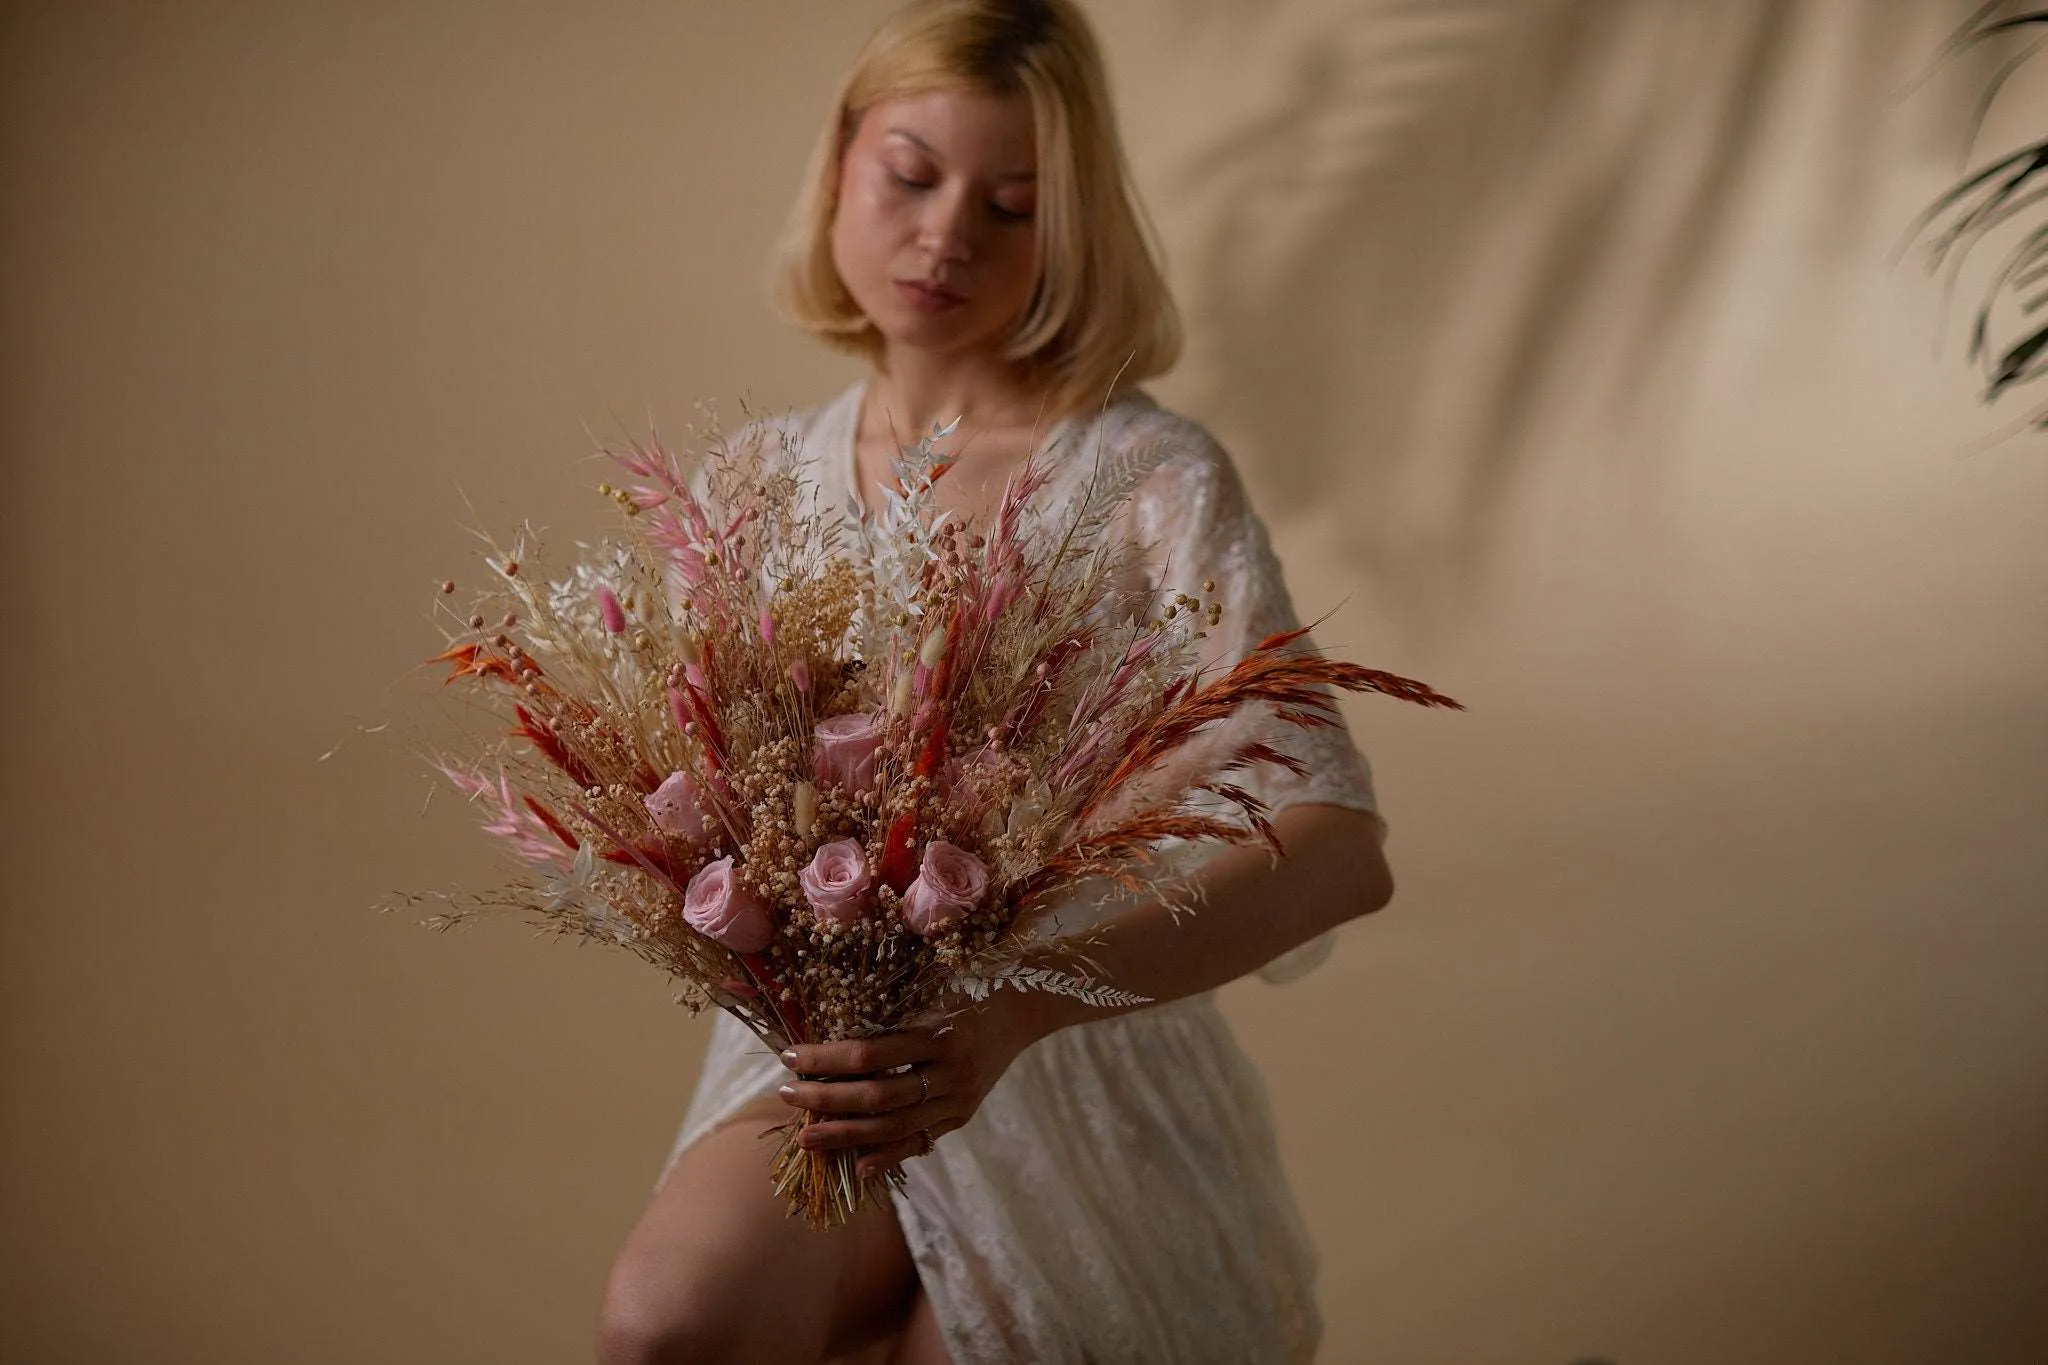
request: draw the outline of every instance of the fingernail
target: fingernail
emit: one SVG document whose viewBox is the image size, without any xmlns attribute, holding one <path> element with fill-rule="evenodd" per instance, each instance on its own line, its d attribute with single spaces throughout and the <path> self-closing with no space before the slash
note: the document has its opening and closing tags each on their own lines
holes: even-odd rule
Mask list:
<svg viewBox="0 0 2048 1365">
<path fill-rule="evenodd" d="M 779 1054 L 779 1058 L 785 1066 L 793 1070 L 797 1067 L 797 1057 L 793 1049 L 786 1049 Z"/>
<path fill-rule="evenodd" d="M 779 1087 L 778 1094 L 784 1101 L 794 1103 L 796 1095 L 793 1085 L 786 1084 Z"/>
</svg>

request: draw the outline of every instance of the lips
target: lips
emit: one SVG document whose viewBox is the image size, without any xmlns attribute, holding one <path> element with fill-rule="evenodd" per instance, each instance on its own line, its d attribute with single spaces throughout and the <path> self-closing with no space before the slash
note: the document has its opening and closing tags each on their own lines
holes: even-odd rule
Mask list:
<svg viewBox="0 0 2048 1365">
<path fill-rule="evenodd" d="M 942 286 L 930 282 L 913 280 L 897 280 L 895 284 L 900 294 L 914 307 L 922 311 L 944 311 L 965 302 L 964 296 Z"/>
</svg>

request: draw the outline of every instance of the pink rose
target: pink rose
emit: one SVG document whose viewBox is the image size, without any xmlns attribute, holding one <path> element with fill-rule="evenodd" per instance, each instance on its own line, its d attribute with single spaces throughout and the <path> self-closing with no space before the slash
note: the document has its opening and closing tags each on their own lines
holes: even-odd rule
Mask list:
<svg viewBox="0 0 2048 1365">
<path fill-rule="evenodd" d="M 691 927 L 738 953 L 756 953 L 768 947 L 775 929 L 767 909 L 738 883 L 733 872 L 733 858 L 727 856 L 706 864 L 690 881 L 685 891 L 684 918 Z"/>
<path fill-rule="evenodd" d="M 973 854 L 943 840 L 933 840 L 923 850 L 921 871 L 906 891 L 900 914 L 906 925 L 919 935 L 928 935 L 972 909 L 986 892 L 989 878 L 985 864 Z"/>
<path fill-rule="evenodd" d="M 807 901 L 820 919 L 838 922 L 849 922 L 859 917 L 861 905 L 874 881 L 858 841 L 849 838 L 826 843 L 817 850 L 811 862 L 800 875 L 800 882 Z"/>
<path fill-rule="evenodd" d="M 815 730 L 814 771 L 820 781 L 852 792 L 865 791 L 873 785 L 877 754 L 882 740 L 882 725 L 879 717 L 866 713 L 852 713 L 821 720 Z"/>
<path fill-rule="evenodd" d="M 685 772 L 679 770 L 668 777 L 655 791 L 644 798 L 643 803 L 657 827 L 667 834 L 701 840 L 706 832 L 706 822 L 697 802 L 697 789 Z"/>
</svg>

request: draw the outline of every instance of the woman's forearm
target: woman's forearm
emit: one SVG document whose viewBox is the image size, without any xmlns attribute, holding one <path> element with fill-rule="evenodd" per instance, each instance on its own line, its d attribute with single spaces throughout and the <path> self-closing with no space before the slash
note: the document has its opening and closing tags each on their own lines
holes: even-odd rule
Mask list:
<svg viewBox="0 0 2048 1365">
<path fill-rule="evenodd" d="M 1273 822 L 1286 851 L 1277 864 L 1263 846 L 1231 847 L 1210 858 L 1193 880 L 1200 893 L 1193 913 L 1178 917 L 1162 903 L 1145 902 L 1109 919 L 1091 933 L 1082 949 L 1104 983 L 1162 1003 L 1213 989 L 1246 974 L 1341 923 L 1380 909 L 1392 896 L 1393 884 L 1371 815 L 1334 805 L 1289 806 Z M 1119 1012 L 1045 991 L 1030 991 L 1011 1001 L 1035 1037 Z M 1076 966 L 1054 946 L 1032 962 L 1073 972 Z"/>
</svg>

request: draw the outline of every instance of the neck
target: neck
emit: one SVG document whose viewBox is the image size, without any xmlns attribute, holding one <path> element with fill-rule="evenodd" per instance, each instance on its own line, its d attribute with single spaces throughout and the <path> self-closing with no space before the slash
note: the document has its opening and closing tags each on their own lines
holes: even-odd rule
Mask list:
<svg viewBox="0 0 2048 1365">
<path fill-rule="evenodd" d="M 960 436 L 1004 426 L 1042 424 L 1042 392 L 1030 385 L 1017 365 L 993 356 L 955 357 L 891 348 L 886 357 L 886 366 L 871 378 L 867 392 L 864 423 L 871 431 L 892 438 L 893 444 L 912 444 L 935 426 L 960 419 Z"/>
</svg>

